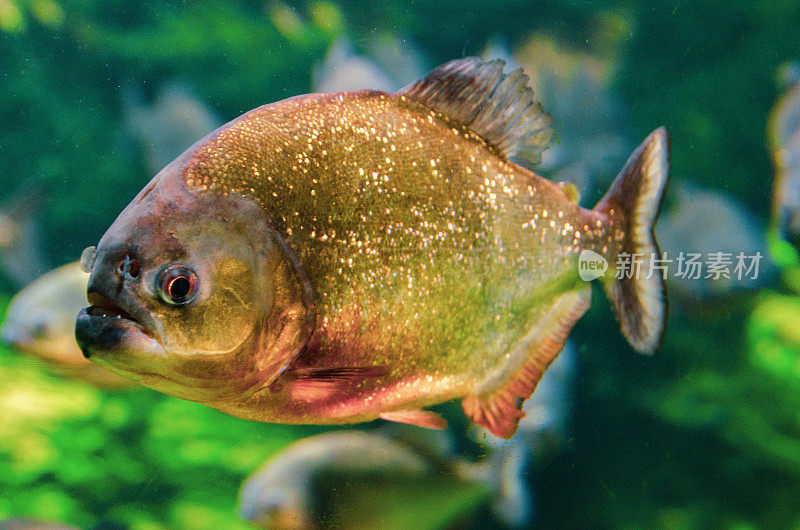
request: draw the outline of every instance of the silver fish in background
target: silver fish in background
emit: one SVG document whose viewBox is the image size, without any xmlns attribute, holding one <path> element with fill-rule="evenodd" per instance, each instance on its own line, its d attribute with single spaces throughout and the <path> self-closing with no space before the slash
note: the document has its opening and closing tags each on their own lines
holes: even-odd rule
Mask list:
<svg viewBox="0 0 800 530">
<path fill-rule="evenodd" d="M 123 93 L 123 105 L 125 112 L 126 130 L 130 131 L 142 146 L 149 171 L 155 173 L 167 164 L 197 140 L 224 123 L 220 117 L 192 92 L 191 87 L 178 81 L 172 81 L 161 87 L 151 104 L 146 102 L 142 94 L 129 86 Z"/>
<path fill-rule="evenodd" d="M 330 48 L 324 62 L 318 65 L 313 71 L 313 92 L 326 93 L 370 89 L 392 92 L 422 77 L 427 70 L 427 63 L 422 54 L 414 44 L 407 40 L 391 35 L 382 35 L 372 39 L 368 46 L 368 55 L 361 55 L 357 53 L 352 42 L 345 38 L 338 39 Z"/>
<path fill-rule="evenodd" d="M 12 299 L 3 325 L 0 329 L 0 340 L 21 352 L 46 361 L 57 373 L 94 384 L 103 388 L 136 386 L 133 382 L 110 372 L 85 359 L 75 339 L 74 329 L 77 313 L 86 303 L 86 293 L 89 274 L 80 269 L 80 264 L 76 262 L 65 265 L 47 273 L 34 281 Z"/>
<path fill-rule="evenodd" d="M 656 234 L 665 259 L 673 260 L 667 270 L 666 281 L 674 298 L 690 305 L 700 300 L 715 299 L 745 290 L 758 288 L 768 283 L 775 271 L 775 265 L 770 261 L 765 228 L 756 216 L 734 197 L 720 190 L 703 189 L 686 183 L 674 185 L 674 198 L 672 207 L 666 208 L 656 229 Z M 715 253 L 722 253 L 726 261 L 731 260 L 724 268 L 728 273 L 717 275 L 708 267 Z M 749 268 L 755 258 L 758 267 L 747 274 L 736 272 L 740 252 L 746 259 L 744 265 Z M 700 268 L 688 265 L 686 261 L 691 256 L 699 256 Z M 681 256 L 685 259 L 682 266 L 675 261 Z M 696 275 L 691 267 L 698 271 Z"/>
<path fill-rule="evenodd" d="M 47 262 L 44 256 L 41 230 L 38 215 L 47 195 L 45 188 L 41 185 L 28 183 L 19 187 L 15 193 L 0 204 L 0 266 L 3 276 L 17 287 L 25 286 L 47 270 Z"/>
<path fill-rule="evenodd" d="M 768 138 L 775 170 L 773 210 L 773 223 L 780 236 L 800 249 L 800 63 L 794 62 L 783 66 L 779 73 L 779 82 L 787 88 L 772 110 L 768 124 Z"/>
<path fill-rule="evenodd" d="M 243 518 L 267 528 L 297 528 L 334 527 L 341 528 L 386 527 L 394 515 L 383 512 L 397 502 L 391 499 L 391 493 L 422 491 L 425 496 L 437 495 L 437 485 L 449 490 L 456 488 L 471 488 L 490 504 L 506 503 L 505 496 L 523 491 L 521 472 L 507 472 L 520 469 L 514 466 L 475 464 L 449 458 L 449 454 L 441 453 L 446 432 L 413 430 L 397 427 L 383 432 L 339 431 L 314 436 L 298 441 L 270 459 L 243 483 L 240 493 L 239 512 Z M 464 507 L 447 506 L 442 498 L 442 508 L 435 526 L 443 526 L 468 516 Z M 347 489 L 352 489 L 358 501 L 350 504 Z M 421 526 L 434 522 L 426 520 Z"/>
<path fill-rule="evenodd" d="M 398 89 L 400 85 L 381 69 L 375 61 L 367 57 L 357 55 L 353 46 L 349 40 L 343 38 L 336 41 L 329 50 L 324 62 L 316 67 L 313 74 L 313 86 L 314 92 L 326 93 L 344 91 L 358 90 L 368 88 L 389 92 Z"/>
<path fill-rule="evenodd" d="M 369 42 L 369 53 L 392 79 L 404 86 L 422 77 L 431 69 L 432 65 L 428 57 L 416 43 L 408 37 L 387 33 L 375 35 Z"/>
</svg>

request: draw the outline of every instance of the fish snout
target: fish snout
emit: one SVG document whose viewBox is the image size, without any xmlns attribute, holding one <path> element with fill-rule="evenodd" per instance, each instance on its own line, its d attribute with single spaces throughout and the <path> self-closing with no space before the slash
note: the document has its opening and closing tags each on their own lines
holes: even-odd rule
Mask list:
<svg viewBox="0 0 800 530">
<path fill-rule="evenodd" d="M 122 284 L 126 282 L 134 282 L 139 280 L 141 271 L 141 261 L 135 249 L 125 246 L 94 251 L 88 289 L 89 291 L 114 292 L 121 288 Z"/>
<path fill-rule="evenodd" d="M 147 311 L 138 300 L 138 286 L 141 275 L 141 266 L 139 258 L 134 250 L 126 247 L 119 247 L 98 251 L 87 285 L 87 299 L 89 306 L 79 313 L 76 323 L 76 331 L 79 344 L 87 357 L 87 350 L 84 345 L 90 343 L 90 336 L 96 345 L 106 349 L 111 348 L 120 342 L 123 333 L 119 328 L 124 322 L 133 323 L 139 328 L 153 323 L 147 318 Z"/>
<path fill-rule="evenodd" d="M 134 281 L 138 279 L 141 271 L 141 261 L 132 253 L 128 253 L 117 262 L 115 271 L 116 275 L 123 280 Z"/>
</svg>

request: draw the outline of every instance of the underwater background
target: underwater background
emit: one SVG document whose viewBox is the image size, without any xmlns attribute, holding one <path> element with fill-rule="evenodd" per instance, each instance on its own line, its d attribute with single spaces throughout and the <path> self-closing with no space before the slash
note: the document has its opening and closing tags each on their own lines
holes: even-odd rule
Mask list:
<svg viewBox="0 0 800 530">
<path fill-rule="evenodd" d="M 469 55 L 500 57 L 527 70 L 557 129 L 553 155 L 535 170 L 544 177 L 575 182 L 587 207 L 600 198 L 634 146 L 661 124 L 672 133 L 672 177 L 657 233 L 666 252 L 762 252 L 761 273 L 750 281 L 683 281 L 667 277 L 670 312 L 664 344 L 653 357 L 638 356 L 624 341 L 607 301 L 600 295 L 570 336 L 576 367 L 564 396 L 547 412 L 564 418 L 558 442 L 524 464 L 530 516 L 517 525 L 543 527 L 656 527 L 786 528 L 800 526 L 800 268 L 796 249 L 779 238 L 779 222 L 773 218 L 775 185 L 768 117 L 781 95 L 798 79 L 800 1 L 695 1 L 607 2 L 506 0 L 449 2 L 397 1 L 224 1 L 169 2 L 62 0 L 0 0 L 0 242 L 16 240 L 0 248 L 0 297 L 3 313 L 13 294 L 46 270 L 78 259 L 84 247 L 95 244 L 120 211 L 163 165 L 213 128 L 257 106 L 298 94 L 368 85 L 393 91 L 445 61 Z M 252 423 L 146 389 L 107 389 L 56 373 L 46 364 L 4 346 L 0 348 L 0 519 L 21 517 L 95 528 L 249 528 L 237 511 L 237 494 L 244 478 L 296 440 L 332 429 Z M 394 488 L 349 489 L 345 498 L 362 495 L 375 514 L 371 524 L 336 504 L 323 524 L 404 528 L 479 527 L 499 523 L 489 507 L 491 495 L 471 484 L 421 482 Z M 452 403 L 438 408 L 450 420 L 453 458 L 480 462 L 491 446 Z"/>
</svg>

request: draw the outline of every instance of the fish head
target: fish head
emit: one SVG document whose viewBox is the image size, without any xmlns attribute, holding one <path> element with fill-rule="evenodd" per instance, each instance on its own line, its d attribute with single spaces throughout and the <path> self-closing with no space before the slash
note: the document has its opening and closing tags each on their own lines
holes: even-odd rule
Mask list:
<svg viewBox="0 0 800 530">
<path fill-rule="evenodd" d="M 83 264 L 90 272 L 87 295 L 90 306 L 80 311 L 76 323 L 76 336 L 84 355 L 101 366 L 170 395 L 203 403 L 238 396 L 247 389 L 255 389 L 277 375 L 284 361 L 303 346 L 299 342 L 306 323 L 298 316 L 305 313 L 302 293 L 293 279 L 292 268 L 265 214 L 256 201 L 237 194 L 188 189 L 176 170 L 168 166 L 150 183 L 118 217 Z"/>
</svg>

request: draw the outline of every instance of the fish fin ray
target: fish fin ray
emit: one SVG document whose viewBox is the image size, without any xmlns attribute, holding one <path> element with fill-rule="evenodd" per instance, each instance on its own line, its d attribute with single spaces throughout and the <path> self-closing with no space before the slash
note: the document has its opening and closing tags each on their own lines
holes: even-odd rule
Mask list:
<svg viewBox="0 0 800 530">
<path fill-rule="evenodd" d="M 522 343 L 511 355 L 509 366 L 496 377 L 489 380 L 484 386 L 485 390 L 469 394 L 462 399 L 462 406 L 466 414 L 476 423 L 482 426 L 500 438 L 508 439 L 515 433 L 519 422 L 526 414 L 521 410 L 523 404 L 533 393 L 544 372 L 555 359 L 561 350 L 571 329 L 588 308 L 591 301 L 591 289 L 588 287 L 580 291 L 572 291 L 559 296 Z"/>
<path fill-rule="evenodd" d="M 552 118 L 534 98 L 533 90 L 528 86 L 528 77 L 519 69 L 507 74 L 503 72 L 505 62 L 499 59 L 489 61 L 476 57 L 469 57 L 447 63 L 435 69 L 424 78 L 400 90 L 399 93 L 422 103 L 432 109 L 468 127 L 508 159 L 515 157 L 533 163 L 541 162 L 541 154 L 547 147 L 553 135 Z"/>
<path fill-rule="evenodd" d="M 635 274 L 637 267 L 632 268 L 630 277 L 610 278 L 603 282 L 604 288 L 613 305 L 624 335 L 633 348 L 644 354 L 653 353 L 661 343 L 667 316 L 666 288 L 664 278 L 652 265 L 652 261 L 662 257 L 654 234 L 654 225 L 659 214 L 669 171 L 669 158 L 670 142 L 668 132 L 662 127 L 653 132 L 632 154 L 607 193 L 593 210 L 616 221 L 625 233 L 620 251 L 637 257 L 638 270 L 654 272 L 648 276 L 644 274 Z"/>
<path fill-rule="evenodd" d="M 365 366 L 361 367 L 306 368 L 290 368 L 284 372 L 284 376 L 288 381 L 289 392 L 293 399 L 310 402 L 328 397 L 345 389 L 357 385 L 366 379 L 381 377 L 388 372 L 387 366 Z"/>
<path fill-rule="evenodd" d="M 324 368 L 291 368 L 287 370 L 287 374 L 294 379 L 301 380 L 351 380 L 356 379 L 361 380 L 367 377 L 379 377 L 386 374 L 388 367 L 381 365 L 373 366 L 338 367 Z"/>
<path fill-rule="evenodd" d="M 387 412 L 383 412 L 378 416 L 382 419 L 389 421 L 414 425 L 421 427 L 432 429 L 443 429 L 447 427 L 447 421 L 439 414 L 434 412 L 421 409 L 414 409 L 410 410 L 403 410 Z"/>
</svg>

